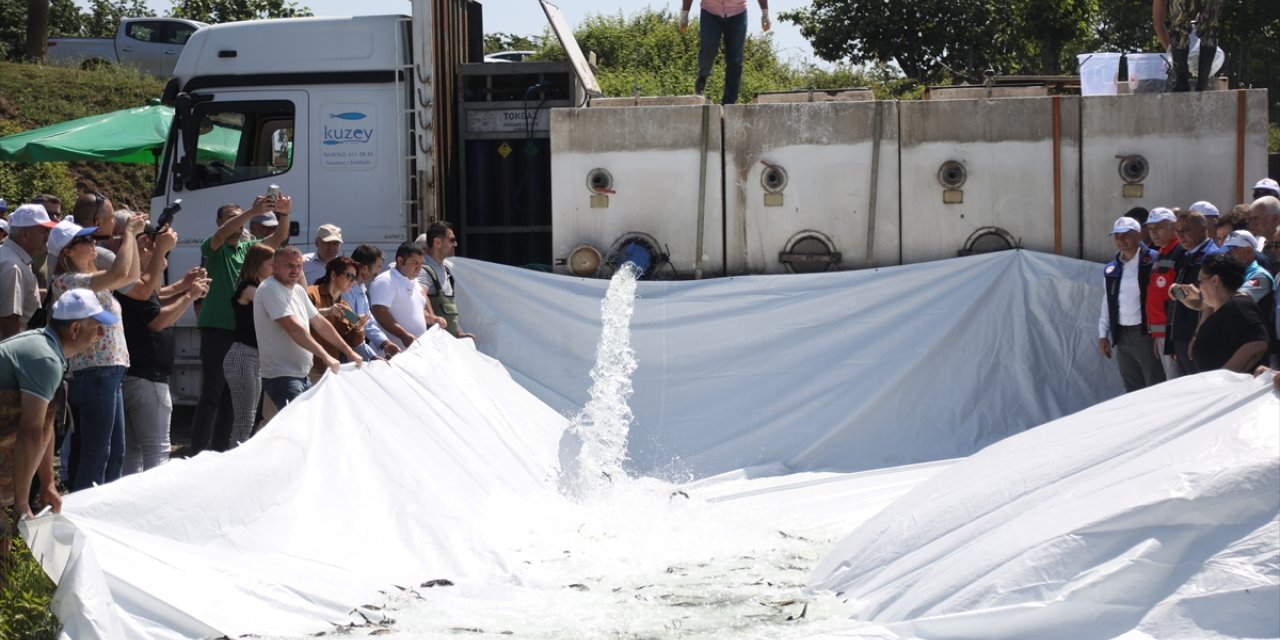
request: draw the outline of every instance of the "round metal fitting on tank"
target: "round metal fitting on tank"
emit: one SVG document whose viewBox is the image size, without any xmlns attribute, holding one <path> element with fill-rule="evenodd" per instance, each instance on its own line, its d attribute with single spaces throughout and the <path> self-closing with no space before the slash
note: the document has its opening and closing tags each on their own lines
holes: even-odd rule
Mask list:
<svg viewBox="0 0 1280 640">
<path fill-rule="evenodd" d="M 601 252 L 590 244 L 584 244 L 576 247 L 570 252 L 567 262 L 570 272 L 574 275 L 580 277 L 592 277 L 597 275 L 603 260 Z"/>
<path fill-rule="evenodd" d="M 999 227 L 991 226 L 986 226 L 978 229 L 971 234 L 965 242 L 958 254 L 962 256 L 981 254 L 1013 249 L 1020 246 L 1020 242 L 1009 232 Z"/>
<path fill-rule="evenodd" d="M 761 184 L 766 193 L 778 193 L 783 191 L 787 185 L 788 181 L 788 176 L 786 170 L 779 165 L 764 163 L 765 168 L 761 175 Z"/>
<path fill-rule="evenodd" d="M 779 255 L 779 260 L 790 273 L 816 273 L 836 270 L 842 259 L 842 254 L 836 250 L 834 242 L 826 234 L 813 230 L 804 230 L 793 235 L 787 242 Z"/>
<path fill-rule="evenodd" d="M 1141 155 L 1133 154 L 1135 155 L 1117 156 L 1120 160 L 1118 171 L 1123 181 L 1128 184 L 1134 184 L 1141 183 L 1147 176 L 1149 172 L 1149 164 L 1146 158 Z"/>
<path fill-rule="evenodd" d="M 943 163 L 938 171 L 937 178 L 940 184 L 946 189 L 958 189 L 964 184 L 967 179 L 967 171 L 964 164 L 958 161 L 951 160 Z"/>
<path fill-rule="evenodd" d="M 588 172 L 586 183 L 589 191 L 594 194 L 605 193 L 612 193 L 613 189 L 613 178 L 611 174 L 608 170 L 601 168 L 594 168 Z"/>
<path fill-rule="evenodd" d="M 640 232 L 630 232 L 618 237 L 611 246 L 608 263 L 616 267 L 629 262 L 639 270 L 641 278 L 649 278 L 660 264 L 669 259 L 662 251 L 658 242 L 653 236 Z"/>
</svg>

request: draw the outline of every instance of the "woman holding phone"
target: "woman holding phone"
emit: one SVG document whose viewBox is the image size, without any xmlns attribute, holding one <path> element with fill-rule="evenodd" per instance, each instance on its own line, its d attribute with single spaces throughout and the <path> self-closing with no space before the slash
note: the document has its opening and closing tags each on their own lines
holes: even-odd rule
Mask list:
<svg viewBox="0 0 1280 640">
<path fill-rule="evenodd" d="M 247 250 L 231 302 L 234 318 L 233 342 L 223 362 L 223 370 L 230 393 L 234 417 L 231 428 L 229 447 L 233 448 L 250 438 L 253 433 L 262 387 L 257 340 L 253 314 L 255 295 L 258 285 L 272 275 L 272 261 L 275 251 L 267 244 L 255 244 Z"/>
<path fill-rule="evenodd" d="M 330 322 L 347 345 L 354 348 L 365 341 L 364 327 L 369 317 L 355 314 L 349 305 L 341 298 L 359 278 L 359 267 L 350 257 L 340 256 L 326 263 L 325 274 L 307 289 L 308 296 L 320 314 Z M 321 345 L 336 359 L 345 362 L 342 352 L 325 342 Z M 324 372 L 322 368 L 313 368 L 313 374 Z"/>
</svg>

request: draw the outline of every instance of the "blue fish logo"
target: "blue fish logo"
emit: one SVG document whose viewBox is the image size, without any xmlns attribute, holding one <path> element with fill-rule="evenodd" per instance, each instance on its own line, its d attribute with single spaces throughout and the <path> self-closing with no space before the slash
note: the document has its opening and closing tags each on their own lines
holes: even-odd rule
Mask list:
<svg viewBox="0 0 1280 640">
<path fill-rule="evenodd" d="M 367 117 L 366 114 L 355 112 L 344 112 L 346 113 L 330 114 L 330 118 L 334 118 L 352 121 L 357 120 L 361 120 Z"/>
</svg>

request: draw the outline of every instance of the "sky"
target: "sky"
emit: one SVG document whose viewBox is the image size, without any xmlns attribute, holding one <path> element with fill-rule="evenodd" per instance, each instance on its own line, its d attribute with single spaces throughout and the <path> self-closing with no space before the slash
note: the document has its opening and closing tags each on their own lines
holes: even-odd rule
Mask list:
<svg viewBox="0 0 1280 640">
<path fill-rule="evenodd" d="M 486 33 L 500 32 L 524 35 L 541 35 L 548 23 L 538 0 L 482 0 Z M 556 4 L 567 19 L 575 27 L 591 14 L 613 14 L 620 11 L 625 15 L 633 15 L 648 7 L 657 10 L 668 9 L 674 16 L 679 14 L 680 0 L 557 0 Z M 814 60 L 812 50 L 795 25 L 779 21 L 776 16 L 781 12 L 807 6 L 809 0 L 770 0 L 769 4 L 773 23 L 773 38 L 783 60 L 795 63 Z M 296 0 L 298 4 L 309 7 L 317 16 L 371 15 L 410 13 L 410 0 L 362 0 L 358 3 L 347 0 Z M 760 33 L 759 10 L 758 0 L 748 0 L 750 17 L 749 28 L 752 34 Z M 159 15 L 166 15 L 172 4 L 167 0 L 148 0 L 148 5 Z M 82 6 L 88 6 L 88 0 L 76 0 Z M 698 2 L 694 2 L 692 13 L 696 16 Z"/>
</svg>

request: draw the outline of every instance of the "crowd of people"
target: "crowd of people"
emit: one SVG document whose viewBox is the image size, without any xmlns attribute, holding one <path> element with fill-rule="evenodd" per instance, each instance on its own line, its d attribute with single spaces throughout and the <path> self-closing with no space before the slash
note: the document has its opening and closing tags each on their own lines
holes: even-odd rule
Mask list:
<svg viewBox="0 0 1280 640">
<path fill-rule="evenodd" d="M 460 338 L 475 338 L 461 329 L 453 296 L 454 278 L 445 260 L 454 255 L 457 239 L 448 223 L 434 223 L 415 241 L 401 244 L 388 270 L 381 249 L 364 243 L 345 257 L 341 229 L 329 223 L 317 227 L 314 252 L 306 253 L 289 243 L 290 196 L 260 196 L 248 210 L 229 203 L 215 211 L 217 230 L 201 244 L 201 263 L 169 284 L 164 283 L 169 254 L 179 237 L 168 223 L 157 228 L 148 215 L 116 209 L 109 198 L 92 192 L 79 195 L 66 218 L 56 197 L 43 194 L 11 211 L 0 205 L 0 394 L 0 502 L 19 518 L 32 512 L 32 503 L 60 508 L 59 485 L 74 492 L 162 465 L 170 458 L 172 404 L 169 382 L 175 363 L 174 323 L 193 307 L 200 334 L 201 394 L 193 417 L 191 451 L 227 450 L 251 438 L 272 414 L 305 392 L 325 371 L 339 372 L 343 364 L 393 358 L 436 325 Z M 55 459 L 61 462 L 61 476 L 54 476 Z"/>
<path fill-rule="evenodd" d="M 1280 184 L 1268 177 L 1255 184 L 1251 202 L 1237 205 L 1224 215 L 1209 201 L 1198 201 L 1185 208 L 1135 208 L 1116 220 L 1111 230 L 1118 253 L 1104 268 L 1104 292 L 1098 324 L 1098 344 L 1103 357 L 1116 360 L 1126 391 L 1133 391 L 1181 376 L 1217 369 L 1262 373 L 1271 369 L 1274 381 L 1280 386 L 1280 310 L 1275 281 L 1280 270 Z"/>
</svg>

